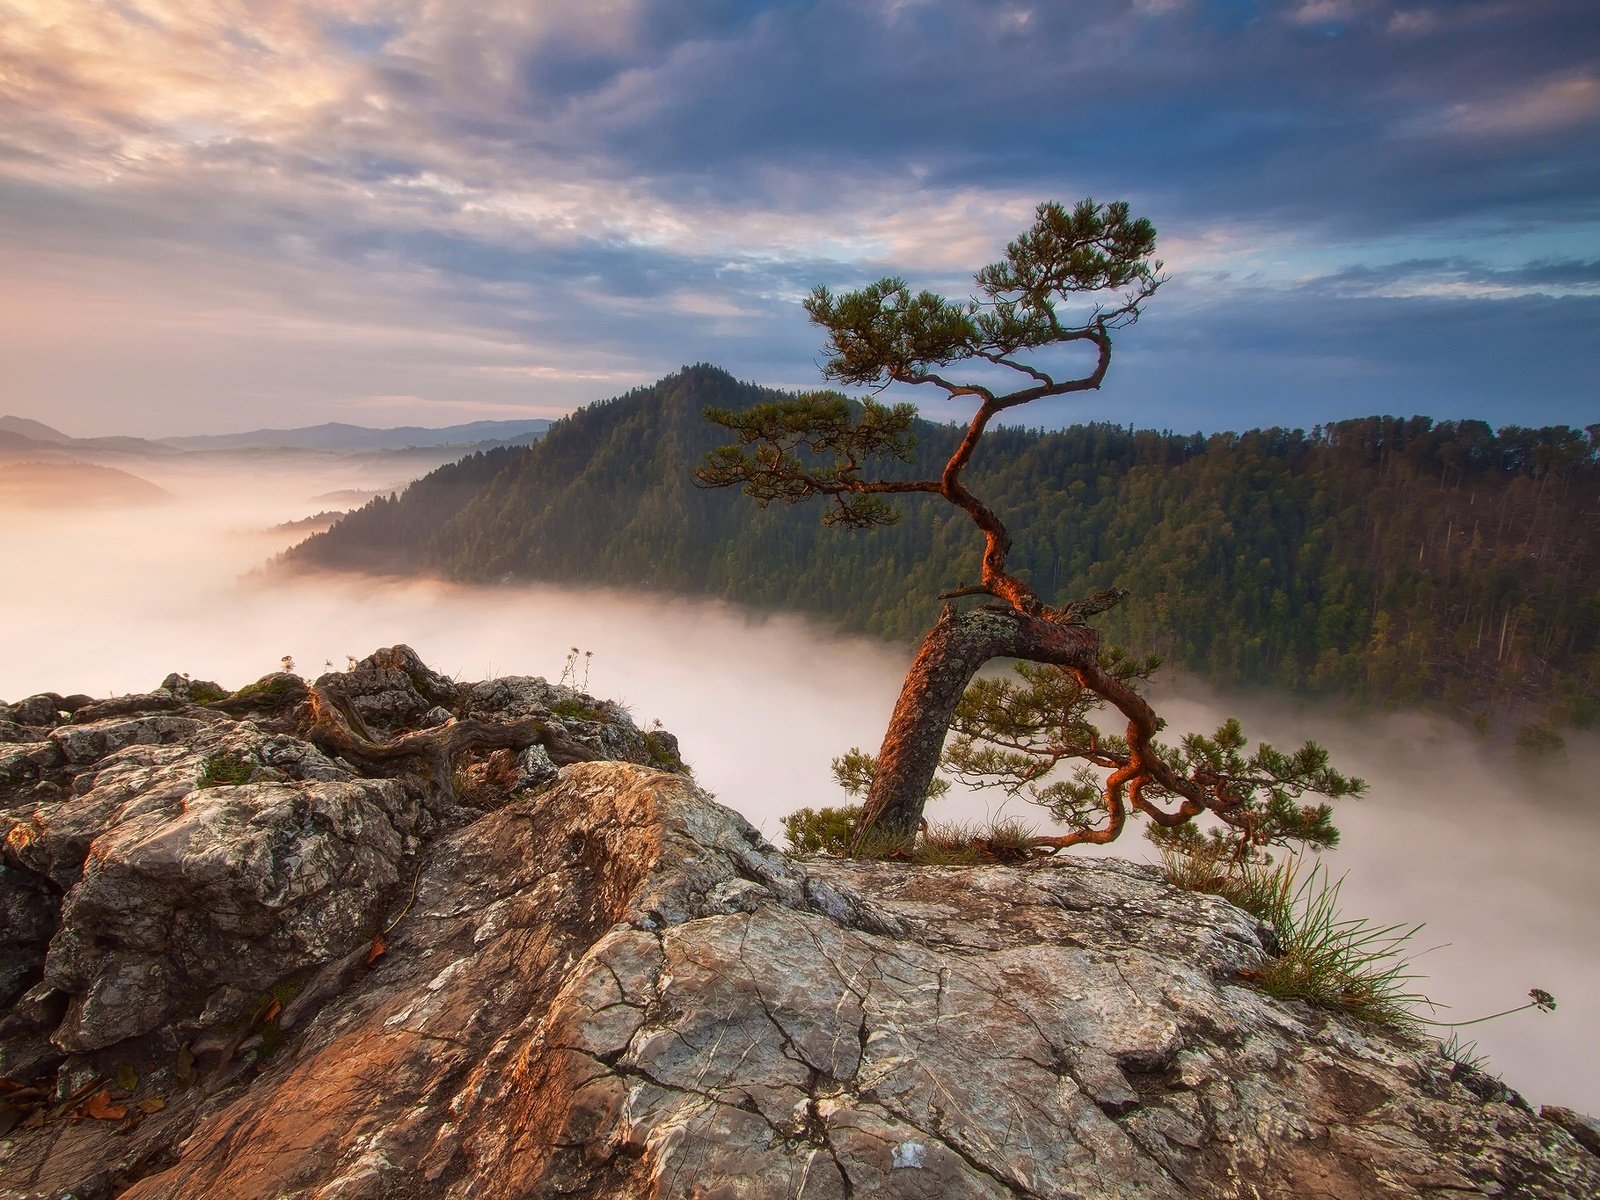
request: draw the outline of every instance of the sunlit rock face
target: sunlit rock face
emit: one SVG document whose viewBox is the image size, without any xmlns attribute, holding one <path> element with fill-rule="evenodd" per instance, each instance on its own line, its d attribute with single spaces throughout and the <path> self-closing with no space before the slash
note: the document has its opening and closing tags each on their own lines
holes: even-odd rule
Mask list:
<svg viewBox="0 0 1600 1200">
<path fill-rule="evenodd" d="M 460 761 L 452 789 L 408 759 L 377 778 L 307 740 L 306 685 L 298 677 L 278 672 L 237 693 L 171 674 L 155 692 L 101 701 L 44 694 L 0 709 L 0 916 L 0 1076 L 30 1084 L 53 1067 L 81 1076 L 95 1051 L 154 1066 L 180 1052 L 203 1055 L 231 1045 L 271 997 L 300 991 L 310 973 L 369 947 L 404 880 L 415 878 L 422 852 L 439 831 L 475 819 L 474 798 L 500 802 L 554 776 L 555 767 L 540 744 Z M 407 647 L 394 647 L 317 682 L 368 731 L 407 733 L 407 718 L 430 717 L 435 728 L 485 714 L 481 697 L 430 671 Z M 623 711 L 567 689 L 538 682 L 542 700 L 580 714 L 570 719 L 528 702 L 512 716 L 540 719 L 581 745 L 634 747 L 645 760 L 645 738 Z"/>
<path fill-rule="evenodd" d="M 512 762 L 510 797 L 488 812 L 443 803 L 411 779 L 373 779 L 309 752 L 279 780 L 184 790 L 209 738 L 296 738 L 196 716 L 192 744 L 134 740 L 110 751 L 74 798 L 12 803 L 7 883 L 28 882 L 35 905 L 58 903 L 42 975 L 16 1003 L 36 1024 L 52 1011 L 58 1088 L 108 1097 L 124 1116 L 13 1128 L 0 1152 L 0 1195 L 137 1198 L 642 1197 L 1300 1197 L 1587 1196 L 1600 1193 L 1600 1159 L 1579 1141 L 1583 1117 L 1543 1120 L 1501 1089 L 1466 1087 L 1431 1047 L 1251 991 L 1240 978 L 1267 951 L 1264 930 L 1222 900 L 1175 891 L 1147 869 L 1107 860 L 964 869 L 788 859 L 685 779 L 632 762 L 586 762 L 530 773 Z M 203 1029 L 205 1007 L 138 1004 L 210 981 L 223 965 L 176 915 L 206 906 L 208 930 L 280 910 L 297 914 L 238 952 L 263 972 L 284 929 L 308 930 L 290 986 L 252 982 L 250 1012 Z M 81 921 L 102 863 L 127 864 L 124 890 L 191 887 L 233 873 L 237 892 L 170 907 L 168 954 L 146 930 L 139 960 L 113 961 L 132 939 L 103 899 L 94 925 Z M 464 689 L 446 703 L 510 712 L 566 706 L 573 721 L 616 727 L 596 745 L 644 741 L 608 707 L 508 681 Z M 40 858 L 55 808 L 91 803 L 107 830 L 86 843 L 75 881 L 62 853 Z M 316 859 L 276 816 L 287 804 L 302 828 L 325 827 L 349 857 Z M 84 1013 L 95 986 L 121 1005 L 124 1024 L 87 1038 Z M 165 865 L 204 854 L 208 841 L 232 848 L 163 884 Z M 325 809 L 294 808 L 291 796 L 322 797 Z"/>
</svg>

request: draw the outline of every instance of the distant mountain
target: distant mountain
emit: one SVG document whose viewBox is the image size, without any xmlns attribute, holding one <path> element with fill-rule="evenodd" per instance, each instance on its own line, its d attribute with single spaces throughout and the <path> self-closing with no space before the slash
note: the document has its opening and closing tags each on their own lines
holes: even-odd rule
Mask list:
<svg viewBox="0 0 1600 1200">
<path fill-rule="evenodd" d="M 135 437 L 117 436 L 74 438 L 39 422 L 23 418 L 0 417 L 0 457 L 12 460 L 67 461 L 91 460 L 99 456 L 124 457 L 128 456 L 169 457 L 179 453 L 173 448 L 158 442 Z"/>
<path fill-rule="evenodd" d="M 0 417 L 0 432 L 14 434 L 37 441 L 48 442 L 64 442 L 72 440 L 69 436 L 43 423 L 30 419 L 8 415 Z"/>
<path fill-rule="evenodd" d="M 1130 600 L 1096 621 L 1111 639 L 1226 684 L 1267 684 L 1385 704 L 1430 701 L 1502 729 L 1547 716 L 1556 723 L 1600 720 L 1600 466 L 1597 441 L 1577 431 L 1377 417 L 1300 430 L 1181 436 L 1093 423 L 1056 432 L 994 429 L 982 440 L 969 482 L 1007 521 L 1016 541 L 1011 564 L 1057 604 L 1115 585 L 1130 590 Z M 724 435 L 702 417 L 705 406 L 740 408 L 783 396 L 702 365 L 564 418 L 536 447 L 472 455 L 416 481 L 396 500 L 381 497 L 290 552 L 290 561 L 335 568 L 430 573 L 476 582 L 527 579 L 714 595 L 764 607 L 830 614 L 869 632 L 910 638 L 931 625 L 941 592 L 976 581 L 980 542 L 965 515 L 931 498 L 911 498 L 901 524 L 865 533 L 820 526 L 818 506 L 760 508 L 735 492 L 697 489 L 692 470 Z M 958 440 L 957 428 L 919 423 L 920 463 L 942 463 Z"/>
<path fill-rule="evenodd" d="M 173 437 L 158 439 L 166 445 L 185 450 L 214 449 L 284 448 L 327 452 L 374 450 L 396 450 L 417 447 L 463 446 L 536 439 L 549 429 L 551 421 L 540 419 L 513 421 L 480 421 L 438 428 L 404 427 L 377 429 L 340 423 L 285 429 L 262 429 L 234 434 Z"/>
<path fill-rule="evenodd" d="M 271 527 L 267 532 L 278 533 L 296 532 L 306 534 L 324 531 L 346 515 L 345 511 L 323 510 L 304 518 L 283 522 Z"/>
<path fill-rule="evenodd" d="M 8 506 L 62 508 L 155 503 L 173 498 L 168 492 L 153 483 L 116 468 L 77 462 L 28 462 L 0 465 L 0 502 Z"/>
</svg>

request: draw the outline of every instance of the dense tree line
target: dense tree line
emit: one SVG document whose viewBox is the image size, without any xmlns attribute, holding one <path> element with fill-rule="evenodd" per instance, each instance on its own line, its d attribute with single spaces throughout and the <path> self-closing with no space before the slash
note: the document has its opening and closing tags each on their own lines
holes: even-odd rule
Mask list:
<svg viewBox="0 0 1600 1200">
<path fill-rule="evenodd" d="M 1600 428 L 1491 429 L 1484 422 L 1375 417 L 1302 430 L 1272 429 L 1207 436 L 1158 433 L 1096 422 L 1059 431 L 993 429 L 972 469 L 973 485 L 1012 522 L 1015 568 L 1044 596 L 1068 599 L 1115 585 L 1133 593 L 1129 601 L 1098 620 L 1111 642 L 1123 642 L 1224 684 L 1264 684 L 1378 704 L 1439 703 L 1464 716 L 1539 738 L 1543 723 L 1589 725 L 1600 713 Z M 396 498 L 382 498 L 291 552 L 292 561 L 345 569 L 431 572 L 470 581 L 544 580 L 715 595 L 748 604 L 832 615 L 863 631 L 909 639 L 936 616 L 936 594 L 976 580 L 978 552 L 958 513 L 906 499 L 907 520 L 868 534 L 817 525 L 814 515 L 696 488 L 692 472 L 720 435 L 702 416 L 706 406 L 738 409 L 782 395 L 699 365 L 559 421 L 540 445 L 481 453 L 433 473 Z M 953 427 L 919 423 L 919 458 L 947 457 L 959 434 Z"/>
</svg>

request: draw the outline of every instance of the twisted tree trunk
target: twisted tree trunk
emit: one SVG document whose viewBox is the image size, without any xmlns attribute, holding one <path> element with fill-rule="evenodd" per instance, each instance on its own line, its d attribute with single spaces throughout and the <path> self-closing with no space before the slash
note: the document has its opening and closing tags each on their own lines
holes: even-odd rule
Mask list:
<svg viewBox="0 0 1600 1200">
<path fill-rule="evenodd" d="M 910 838 L 917 832 L 928 792 L 955 709 L 972 678 L 986 661 L 996 658 L 1016 658 L 1080 669 L 1098 669 L 1099 635 L 1092 628 L 1042 615 L 1030 615 L 1009 607 L 987 606 L 962 613 L 949 604 L 924 639 L 907 675 L 884 739 L 856 838 L 857 849 L 868 835 L 893 839 Z"/>
</svg>

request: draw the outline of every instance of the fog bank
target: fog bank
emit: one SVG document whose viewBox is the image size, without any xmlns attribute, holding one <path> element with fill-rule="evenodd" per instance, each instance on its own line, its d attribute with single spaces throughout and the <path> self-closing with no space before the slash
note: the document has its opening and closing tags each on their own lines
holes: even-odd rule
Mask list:
<svg viewBox="0 0 1600 1200">
<path fill-rule="evenodd" d="M 700 782 L 777 838 L 777 817 L 799 806 L 841 802 L 827 762 L 852 744 L 875 749 L 910 654 L 904 647 L 838 636 L 798 618 L 760 617 L 718 603 L 540 587 L 492 589 L 342 576 L 281 579 L 250 572 L 297 535 L 262 531 L 324 507 L 311 498 L 339 488 L 391 487 L 368 464 L 336 461 L 260 474 L 151 463 L 140 472 L 179 498 L 156 508 L 16 514 L 0 534 L 10 583 L 0 594 L 6 653 L 0 656 L 0 697 L 10 701 L 40 690 L 108 695 L 150 689 L 174 669 L 236 688 L 292 658 L 307 677 L 395 642 L 409 643 L 434 668 L 466 680 L 513 673 L 557 677 L 574 646 L 590 692 L 624 702 L 642 726 L 658 718 L 679 737 Z M 1534 985 L 1556 993 L 1556 1014 L 1526 1013 L 1463 1031 L 1528 1098 L 1600 1113 L 1600 960 L 1590 918 L 1600 905 L 1600 809 L 1592 782 L 1600 748 L 1595 737 L 1571 738 L 1565 761 L 1536 769 L 1514 762 L 1446 722 L 1411 713 L 1353 721 L 1273 697 L 1223 696 L 1180 681 L 1154 696 L 1173 731 L 1214 728 L 1226 712 L 1241 716 L 1248 734 L 1292 747 L 1309 736 L 1328 746 L 1339 769 L 1368 779 L 1369 798 L 1339 805 L 1344 844 L 1324 860 L 1345 877 L 1345 908 L 1380 922 L 1427 923 L 1418 937 L 1420 988 L 1449 1008 L 1439 1019 L 1463 1020 L 1516 1005 Z M 998 798 L 966 795 L 941 802 L 934 816 L 969 820 L 999 806 Z M 1113 848 L 1126 857 L 1149 857 L 1136 834 Z M 1005 812 L 1032 815 L 1014 801 Z"/>
</svg>

